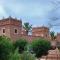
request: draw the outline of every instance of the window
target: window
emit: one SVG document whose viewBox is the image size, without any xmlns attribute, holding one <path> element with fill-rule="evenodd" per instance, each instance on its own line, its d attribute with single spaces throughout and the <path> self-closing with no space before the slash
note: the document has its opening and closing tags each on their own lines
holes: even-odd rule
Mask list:
<svg viewBox="0 0 60 60">
<path fill-rule="evenodd" d="M 15 29 L 15 33 L 17 33 L 17 29 Z"/>
<path fill-rule="evenodd" d="M 5 29 L 3 29 L 3 33 L 5 33 Z"/>
</svg>

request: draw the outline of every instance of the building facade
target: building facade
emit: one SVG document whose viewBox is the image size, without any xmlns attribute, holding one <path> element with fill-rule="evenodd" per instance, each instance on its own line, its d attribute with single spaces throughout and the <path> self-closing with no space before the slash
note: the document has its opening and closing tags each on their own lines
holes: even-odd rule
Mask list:
<svg viewBox="0 0 60 60">
<path fill-rule="evenodd" d="M 45 38 L 49 38 L 49 28 L 48 28 L 44 26 L 40 27 L 33 27 L 32 30 L 32 35 L 35 36 L 40 36 Z"/>
<path fill-rule="evenodd" d="M 10 17 L 5 19 L 0 20 L 0 36 L 3 35 L 7 36 L 12 39 L 12 41 L 20 38 L 22 26 L 22 21 L 20 20 L 14 19 Z"/>
</svg>

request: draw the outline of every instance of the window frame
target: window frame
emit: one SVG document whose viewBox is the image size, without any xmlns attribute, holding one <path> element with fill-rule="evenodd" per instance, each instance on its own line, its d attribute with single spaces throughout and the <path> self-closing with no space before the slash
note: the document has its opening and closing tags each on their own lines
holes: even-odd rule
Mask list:
<svg viewBox="0 0 60 60">
<path fill-rule="evenodd" d="M 14 28 L 14 34 L 18 34 L 18 29 L 16 28 Z"/>
<path fill-rule="evenodd" d="M 2 31 L 2 33 L 5 33 L 5 28 L 3 28 Z"/>
</svg>

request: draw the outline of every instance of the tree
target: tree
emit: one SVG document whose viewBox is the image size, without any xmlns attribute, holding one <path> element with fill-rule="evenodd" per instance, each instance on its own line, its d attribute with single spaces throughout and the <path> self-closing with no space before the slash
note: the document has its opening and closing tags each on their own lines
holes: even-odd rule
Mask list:
<svg viewBox="0 0 60 60">
<path fill-rule="evenodd" d="M 9 59 L 9 55 L 12 51 L 13 53 L 13 48 L 14 48 L 12 43 L 10 39 L 5 36 L 0 36 L 0 60 L 8 60 Z"/>
<path fill-rule="evenodd" d="M 52 47 L 51 46 L 50 42 L 44 39 L 40 38 L 38 39 L 36 39 L 32 41 L 31 46 L 33 51 L 36 55 L 37 58 L 42 57 L 40 56 L 44 55 L 48 54 L 48 50 Z"/>
<path fill-rule="evenodd" d="M 55 40 L 56 39 L 55 32 L 53 31 L 50 32 L 51 40 Z"/>
<path fill-rule="evenodd" d="M 31 31 L 32 27 L 32 25 L 31 25 L 27 22 L 25 23 L 24 23 L 23 27 L 26 31 L 27 36 L 28 34 L 28 32 Z"/>
<path fill-rule="evenodd" d="M 20 39 L 16 41 L 14 45 L 15 45 L 15 49 L 18 48 L 19 49 L 19 53 L 22 53 L 24 51 L 27 44 L 27 42 L 24 38 L 20 38 Z"/>
</svg>

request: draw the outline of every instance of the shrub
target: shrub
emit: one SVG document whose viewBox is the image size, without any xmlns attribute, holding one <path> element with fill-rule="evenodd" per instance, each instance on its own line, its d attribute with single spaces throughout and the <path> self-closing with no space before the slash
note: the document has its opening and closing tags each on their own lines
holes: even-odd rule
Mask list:
<svg viewBox="0 0 60 60">
<path fill-rule="evenodd" d="M 8 60 L 9 56 L 9 55 L 13 50 L 13 45 L 10 39 L 5 36 L 0 36 L 0 60 Z"/>
<path fill-rule="evenodd" d="M 9 60 L 21 60 L 20 55 L 18 52 L 18 50 L 17 48 L 14 52 L 10 53 L 10 55 L 9 58 L 10 56 Z"/>
<path fill-rule="evenodd" d="M 36 54 L 36 57 L 42 57 L 40 56 L 44 55 L 48 54 L 48 50 L 52 47 L 51 46 L 50 42 L 45 39 L 40 38 L 38 39 L 33 40 L 31 44 L 33 52 Z"/>
<path fill-rule="evenodd" d="M 31 52 L 25 51 L 24 51 L 22 55 L 21 53 L 21 60 L 36 60 L 36 59 L 35 55 L 30 53 Z"/>
<path fill-rule="evenodd" d="M 27 41 L 26 40 L 21 38 L 22 39 L 17 40 L 14 45 L 15 45 L 15 49 L 18 48 L 19 49 L 19 53 L 22 53 L 24 51 L 27 44 Z"/>
</svg>

